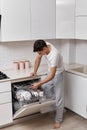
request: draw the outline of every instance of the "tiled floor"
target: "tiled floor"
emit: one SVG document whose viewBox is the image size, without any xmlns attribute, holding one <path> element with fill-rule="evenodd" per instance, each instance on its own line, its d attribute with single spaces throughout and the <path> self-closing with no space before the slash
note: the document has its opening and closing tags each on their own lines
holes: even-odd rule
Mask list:
<svg viewBox="0 0 87 130">
<path fill-rule="evenodd" d="M 19 123 L 16 124 L 5 128 L 2 128 L 2 130 L 53 130 L 53 124 L 54 114 L 52 113 L 50 114 L 49 112 L 48 114 L 44 114 L 38 117 L 33 119 L 28 119 L 30 120 Z M 58 129 L 62 130 L 87 130 L 87 120 L 70 111 L 68 109 L 64 114 L 64 120 L 61 126 L 62 127 Z"/>
</svg>

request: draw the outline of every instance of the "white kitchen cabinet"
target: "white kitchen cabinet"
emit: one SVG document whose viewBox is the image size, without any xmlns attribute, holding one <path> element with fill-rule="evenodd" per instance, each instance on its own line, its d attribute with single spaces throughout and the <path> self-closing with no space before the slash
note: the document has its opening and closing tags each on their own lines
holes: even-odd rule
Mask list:
<svg viewBox="0 0 87 130">
<path fill-rule="evenodd" d="M 12 102 L 11 87 L 11 82 L 9 81 L 5 82 L 0 82 L 0 128 L 2 126 L 13 122 L 12 111 Z"/>
<path fill-rule="evenodd" d="M 73 111 L 83 117 L 87 119 L 87 78 L 85 77 L 80 76 L 72 73 L 66 72 L 65 79 L 65 107 Z"/>
<path fill-rule="evenodd" d="M 85 15 L 83 16 L 87 15 L 87 0 L 76 0 L 76 16 L 80 16 Z"/>
<path fill-rule="evenodd" d="M 78 39 L 82 39 L 87 40 L 87 28 L 86 30 L 87 26 L 87 1 L 85 0 L 76 0 L 76 12 L 75 17 L 76 15 L 75 19 L 76 23 L 75 28 L 75 38 Z"/>
<path fill-rule="evenodd" d="M 13 41 L 26 40 L 30 39 L 30 0 L 1 0 L 1 12 L 2 16 L 1 21 L 1 41 Z"/>
<path fill-rule="evenodd" d="M 76 17 L 76 32 L 75 36 L 76 34 L 76 39 L 83 39 L 87 40 L 87 17 Z"/>
<path fill-rule="evenodd" d="M 63 39 L 61 38 L 65 39 L 63 38 L 68 39 L 75 38 L 75 0 L 56 0 L 56 38 Z"/>
<path fill-rule="evenodd" d="M 56 8 L 55 10 L 56 5 L 56 1 L 54 0 L 19 0 L 1 0 L 1 16 L 2 14 L 1 23 L 1 41 L 13 41 L 30 40 L 39 39 L 41 38 L 46 39 L 55 38 L 56 33 L 55 20 Z"/>
<path fill-rule="evenodd" d="M 12 123 L 12 103 L 4 103 L 6 104 L 1 104 L 0 107 L 0 127 L 7 124 Z"/>
<path fill-rule="evenodd" d="M 51 39 L 56 37 L 56 25 L 55 21 L 56 17 L 55 19 L 56 11 L 56 1 L 54 0 L 31 0 L 31 33 L 32 39 L 41 39 L 39 38 L 43 39 L 47 39 L 50 38 L 48 39 L 52 38 Z"/>
</svg>

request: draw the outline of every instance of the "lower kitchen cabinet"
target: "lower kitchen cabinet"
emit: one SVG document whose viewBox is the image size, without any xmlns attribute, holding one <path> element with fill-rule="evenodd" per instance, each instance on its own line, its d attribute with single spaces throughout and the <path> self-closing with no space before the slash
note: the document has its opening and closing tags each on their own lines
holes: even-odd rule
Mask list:
<svg viewBox="0 0 87 130">
<path fill-rule="evenodd" d="M 13 121 L 12 116 L 12 103 L 8 103 L 4 104 L 0 104 L 0 126 L 1 126 L 11 123 Z"/>
<path fill-rule="evenodd" d="M 12 114 L 12 103 L 11 88 L 11 82 L 9 81 L 5 82 L 0 82 L 0 127 L 4 125 L 6 125 L 10 123 L 12 123 L 13 119 Z"/>
<path fill-rule="evenodd" d="M 65 107 L 69 109 L 83 117 L 87 119 L 87 78 L 83 77 L 82 76 L 67 72 L 66 71 L 65 78 Z"/>
</svg>

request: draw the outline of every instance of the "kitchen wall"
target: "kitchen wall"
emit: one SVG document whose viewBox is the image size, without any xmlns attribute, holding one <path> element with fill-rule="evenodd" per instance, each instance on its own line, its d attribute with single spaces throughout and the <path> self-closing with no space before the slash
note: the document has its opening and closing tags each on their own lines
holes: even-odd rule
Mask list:
<svg viewBox="0 0 87 130">
<path fill-rule="evenodd" d="M 5 69 L 12 68 L 13 66 L 13 62 L 15 61 L 26 60 L 30 60 L 32 66 L 34 65 L 34 61 L 36 56 L 36 53 L 33 53 L 33 45 L 34 41 L 24 41 L 20 42 L 14 42 L 0 43 L 0 71 L 1 69 Z M 69 39 L 65 40 L 66 39 L 62 40 L 57 40 L 51 39 L 53 40 L 46 40 L 49 42 L 53 43 L 54 45 L 60 52 L 62 54 L 64 63 L 70 64 L 73 63 L 78 63 L 82 64 L 87 65 L 87 62 L 86 58 L 87 54 L 87 40 L 67 40 Z M 45 64 L 46 63 L 44 57 L 41 63 L 41 64 Z"/>
<path fill-rule="evenodd" d="M 64 62 L 67 63 L 71 64 L 72 63 L 77 63 L 85 65 L 87 65 L 87 59 L 86 61 L 87 57 L 86 59 L 87 55 L 87 40 L 61 40 L 62 44 L 61 43 L 62 47 L 61 45 L 61 51 L 64 58 Z"/>
<path fill-rule="evenodd" d="M 14 60 L 15 61 L 26 60 L 30 60 L 30 61 L 33 66 L 36 54 L 34 53 L 33 52 L 33 45 L 34 41 L 23 41 L 21 42 L 16 42 L 0 43 L 0 69 L 5 69 L 12 68 Z M 52 43 L 55 44 L 56 48 L 58 48 L 60 51 L 60 43 L 57 39 L 57 41 L 55 40 L 51 40 Z M 44 59 L 42 60 L 42 64 L 45 64 Z M 50 41 L 49 39 L 48 41 Z"/>
<path fill-rule="evenodd" d="M 76 61 L 76 41 L 74 40 L 69 40 L 71 39 L 67 40 L 61 40 L 61 52 L 63 56 L 64 62 L 65 63 L 69 64 L 77 62 Z"/>
</svg>

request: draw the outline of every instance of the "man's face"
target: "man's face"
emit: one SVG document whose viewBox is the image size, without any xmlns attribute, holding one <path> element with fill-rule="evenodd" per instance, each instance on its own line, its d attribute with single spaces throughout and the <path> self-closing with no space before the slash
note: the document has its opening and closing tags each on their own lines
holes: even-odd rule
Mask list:
<svg viewBox="0 0 87 130">
<path fill-rule="evenodd" d="M 41 55 L 45 55 L 44 51 L 38 51 L 38 54 Z"/>
<path fill-rule="evenodd" d="M 44 47 L 42 51 L 38 51 L 38 54 L 41 55 L 45 55 L 46 53 L 46 49 Z"/>
</svg>

